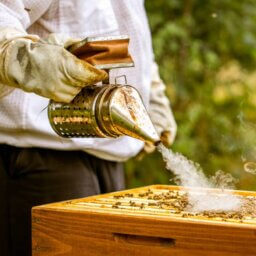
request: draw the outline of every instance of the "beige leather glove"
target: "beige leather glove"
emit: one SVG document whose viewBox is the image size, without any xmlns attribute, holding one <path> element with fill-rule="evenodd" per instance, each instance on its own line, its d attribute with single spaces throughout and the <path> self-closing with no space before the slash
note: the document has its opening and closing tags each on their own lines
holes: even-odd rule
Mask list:
<svg viewBox="0 0 256 256">
<path fill-rule="evenodd" d="M 44 97 L 60 102 L 70 102 L 80 91 L 85 86 L 94 84 L 107 78 L 107 73 L 96 68 L 84 61 L 80 60 L 66 50 L 63 46 L 69 46 L 71 41 L 66 40 L 66 42 L 60 41 L 60 45 L 49 39 L 49 42 L 45 41 L 41 41 L 39 37 L 34 35 L 27 35 L 21 32 L 11 28 L 0 28 L 0 83 L 12 87 L 19 88 L 27 92 L 33 92 Z M 0 88 L 0 94 L 6 94 L 6 91 Z"/>
<path fill-rule="evenodd" d="M 157 64 L 153 62 L 152 69 L 152 78 L 150 96 L 150 100 L 148 112 L 151 119 L 157 132 L 161 139 L 161 140 L 165 146 L 170 147 L 174 141 L 176 134 L 177 127 L 172 111 L 170 107 L 170 103 L 165 93 L 166 86 L 160 78 Z M 139 153 L 137 159 L 139 160 L 143 158 L 147 154 L 151 153 L 155 150 L 155 146 L 151 144 L 145 143 L 143 150 Z"/>
</svg>

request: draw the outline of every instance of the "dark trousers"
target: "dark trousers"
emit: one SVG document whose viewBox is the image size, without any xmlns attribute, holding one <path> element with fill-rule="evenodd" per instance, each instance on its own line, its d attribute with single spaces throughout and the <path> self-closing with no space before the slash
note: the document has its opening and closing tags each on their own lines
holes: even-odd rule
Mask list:
<svg viewBox="0 0 256 256">
<path fill-rule="evenodd" d="M 88 196 L 96 194 L 120 190 L 124 188 L 124 177 L 122 164 L 114 162 L 102 160 L 80 151 L 59 151 L 44 149 L 32 148 L 28 149 L 12 147 L 13 146 L 0 145 L 0 256 L 27 256 L 31 255 L 31 208 L 36 205 Z"/>
</svg>

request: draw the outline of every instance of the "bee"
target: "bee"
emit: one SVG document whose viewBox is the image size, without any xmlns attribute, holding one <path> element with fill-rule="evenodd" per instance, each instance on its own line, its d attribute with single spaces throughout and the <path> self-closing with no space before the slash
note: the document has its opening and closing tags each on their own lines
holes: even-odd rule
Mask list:
<svg viewBox="0 0 256 256">
<path fill-rule="evenodd" d="M 112 208 L 119 208 L 119 207 L 121 204 L 121 202 L 116 202 L 113 206 L 112 204 Z"/>
<path fill-rule="evenodd" d="M 129 201 L 130 206 L 134 207 L 135 205 L 136 207 L 136 203 L 133 201 Z"/>
<path fill-rule="evenodd" d="M 123 198 L 125 197 L 122 195 L 114 195 L 114 197 L 113 195 L 114 199 L 118 199 Z"/>
<path fill-rule="evenodd" d="M 131 193 L 126 193 L 125 196 L 128 197 L 133 197 L 135 196 Z"/>
</svg>

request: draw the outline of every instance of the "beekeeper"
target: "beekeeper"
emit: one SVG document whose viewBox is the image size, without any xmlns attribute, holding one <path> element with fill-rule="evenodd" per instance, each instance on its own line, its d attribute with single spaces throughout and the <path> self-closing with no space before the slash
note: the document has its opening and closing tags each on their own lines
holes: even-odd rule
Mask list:
<svg viewBox="0 0 256 256">
<path fill-rule="evenodd" d="M 10 1 L 0 0 L 0 206 L 0 256 L 30 256 L 31 240 L 31 208 L 36 205 L 112 191 L 125 188 L 122 162 L 137 154 L 143 149 L 143 142 L 127 137 L 112 139 L 89 138 L 83 139 L 66 139 L 58 137 L 51 128 L 48 120 L 46 108 L 50 99 L 62 102 L 70 102 L 80 91 L 83 87 L 96 83 L 106 78 L 107 74 L 72 55 L 65 48 L 86 37 L 116 35 L 124 34 L 130 37 L 130 52 L 135 63 L 135 68 L 112 71 L 112 77 L 125 74 L 129 83 L 137 88 L 142 96 L 157 130 L 166 144 L 171 144 L 175 135 L 176 126 L 169 106 L 169 102 L 164 93 L 165 87 L 159 77 L 152 51 L 151 38 L 144 7 L 143 0 L 25 0 L 14 0 Z"/>
</svg>

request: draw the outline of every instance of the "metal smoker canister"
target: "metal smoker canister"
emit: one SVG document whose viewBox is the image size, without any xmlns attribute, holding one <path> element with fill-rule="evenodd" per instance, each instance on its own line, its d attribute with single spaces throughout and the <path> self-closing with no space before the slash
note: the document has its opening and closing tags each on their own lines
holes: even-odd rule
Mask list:
<svg viewBox="0 0 256 256">
<path fill-rule="evenodd" d="M 128 85 L 109 85 L 95 86 L 85 88 L 78 94 L 72 102 L 68 104 L 51 101 L 48 107 L 48 116 L 52 127 L 57 134 L 63 137 L 100 137 L 104 138 L 109 137 L 115 138 L 123 135 L 127 135 L 141 140 L 153 143 L 157 143 L 159 138 L 144 106 L 141 98 L 136 89 Z"/>
</svg>

